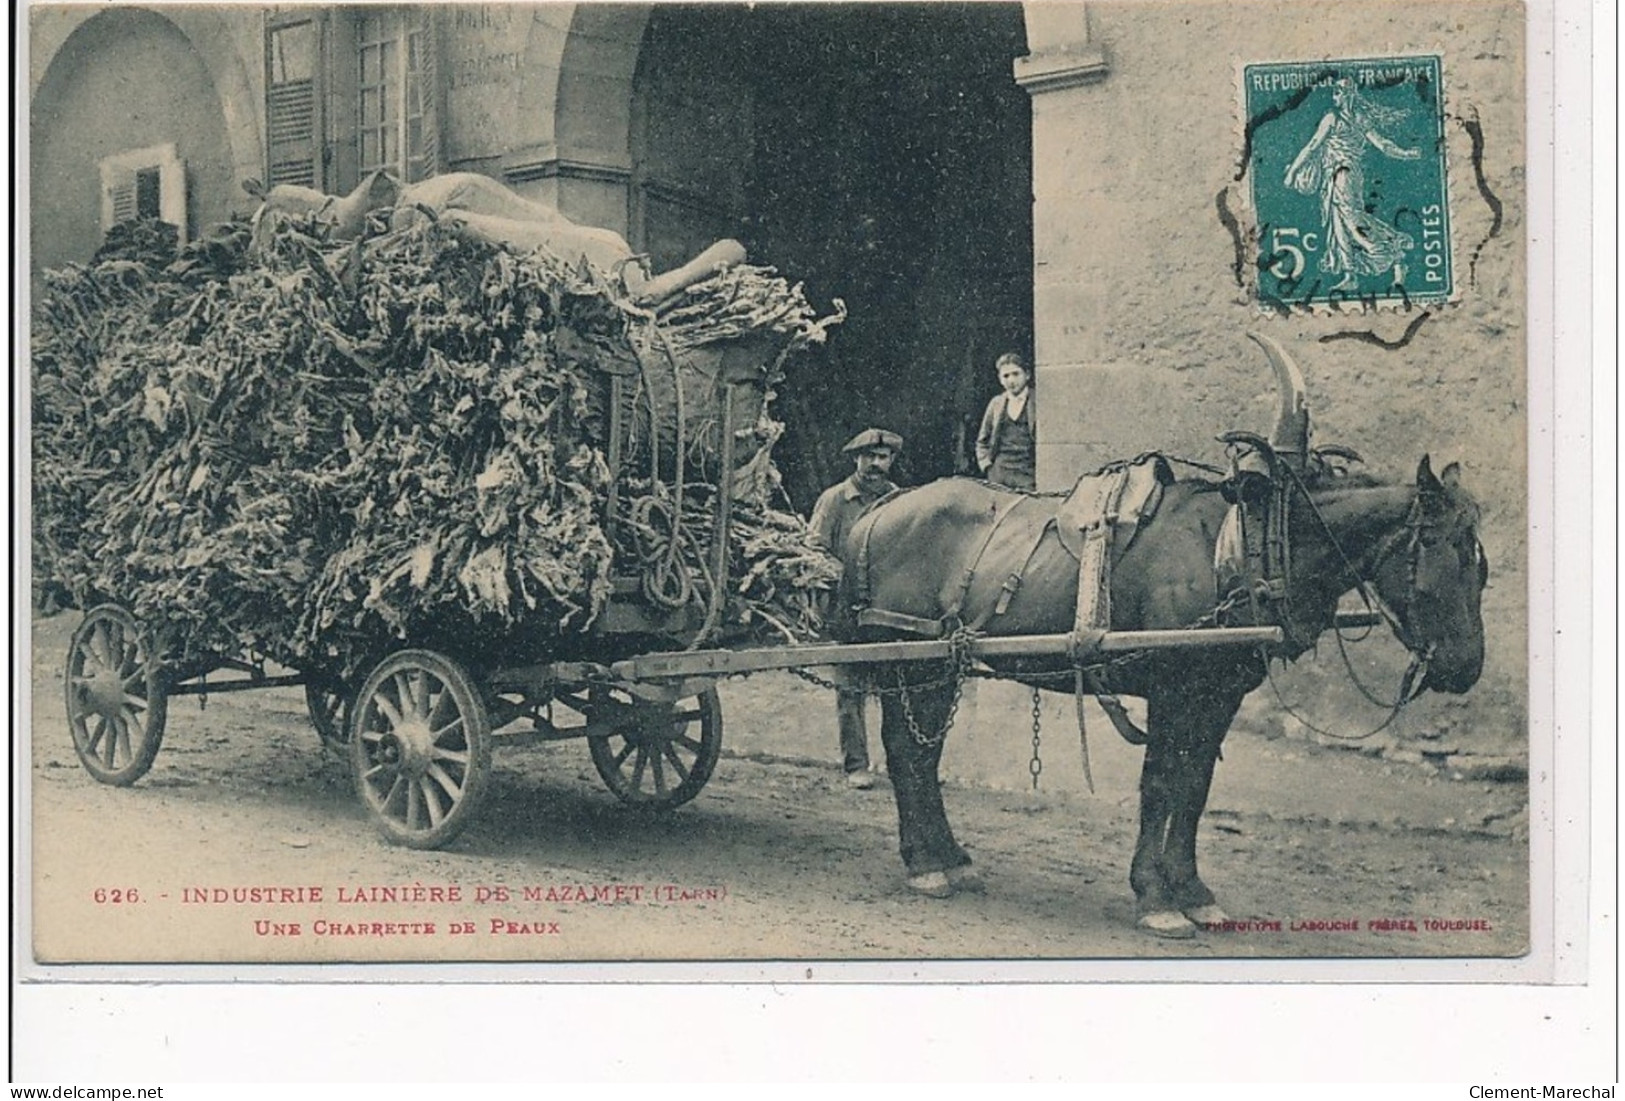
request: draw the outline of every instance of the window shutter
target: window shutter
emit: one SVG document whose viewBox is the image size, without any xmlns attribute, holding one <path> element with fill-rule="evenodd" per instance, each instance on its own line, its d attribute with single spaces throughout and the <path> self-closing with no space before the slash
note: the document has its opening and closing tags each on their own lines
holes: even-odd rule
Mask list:
<svg viewBox="0 0 1625 1101">
<path fill-rule="evenodd" d="M 322 87 L 324 19 L 308 11 L 268 16 L 265 37 L 267 146 L 267 185 L 292 184 L 320 188 L 324 186 L 323 158 L 324 140 Z"/>
<path fill-rule="evenodd" d="M 424 177 L 430 177 L 447 171 L 441 129 L 444 112 L 443 107 L 444 89 L 441 77 L 442 70 L 441 59 L 443 47 L 443 18 L 440 8 L 430 8 L 426 13 L 420 75 L 420 86 L 422 90 Z"/>
<path fill-rule="evenodd" d="M 102 190 L 102 206 L 101 227 L 104 232 L 113 226 L 136 217 L 137 203 L 136 171 L 132 168 L 105 162 L 101 166 Z"/>
</svg>

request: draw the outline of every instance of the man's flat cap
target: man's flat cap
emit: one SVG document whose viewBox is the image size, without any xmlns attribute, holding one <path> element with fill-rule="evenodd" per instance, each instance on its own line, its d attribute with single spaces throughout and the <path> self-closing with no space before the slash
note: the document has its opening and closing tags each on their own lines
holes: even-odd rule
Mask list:
<svg viewBox="0 0 1625 1101">
<path fill-rule="evenodd" d="M 901 452 L 903 441 L 900 436 L 892 432 L 876 428 L 869 428 L 857 434 L 841 449 L 845 453 L 855 453 L 882 448 L 897 452 Z"/>
</svg>

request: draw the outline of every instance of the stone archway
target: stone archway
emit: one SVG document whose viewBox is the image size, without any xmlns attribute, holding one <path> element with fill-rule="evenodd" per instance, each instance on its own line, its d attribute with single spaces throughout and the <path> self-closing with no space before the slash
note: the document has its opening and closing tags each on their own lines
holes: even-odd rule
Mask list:
<svg viewBox="0 0 1625 1101">
<path fill-rule="evenodd" d="M 87 73 L 94 82 L 105 66 L 88 67 L 88 58 L 106 55 L 106 50 L 157 49 L 165 60 L 150 72 L 151 88 L 137 80 L 119 85 L 112 109 L 103 104 L 100 114 L 115 120 L 130 114 L 138 120 L 136 131 L 156 112 L 151 98 L 162 83 L 185 84 L 185 94 L 175 93 L 180 108 L 166 120 L 173 140 L 197 150 L 208 144 L 216 147 L 194 161 L 211 160 L 217 182 L 207 182 L 192 211 L 203 223 L 251 206 L 235 183 L 265 173 L 257 94 L 244 56 L 257 57 L 258 31 L 248 40 L 229 20 L 209 8 L 95 8 L 70 6 L 29 10 L 29 107 L 32 121 L 31 160 L 38 162 L 41 142 L 57 131 L 76 128 L 60 116 Z M 125 149 L 138 145 L 138 134 L 132 131 L 118 137 Z M 35 192 L 34 210 L 55 196 Z M 83 146 L 83 135 L 64 133 L 62 139 Z"/>
<path fill-rule="evenodd" d="M 631 173 L 630 122 L 634 75 L 651 8 L 647 5 L 581 3 L 538 6 L 531 15 L 521 53 L 515 120 L 521 132 L 498 156 L 502 177 L 528 197 L 551 204 L 575 220 L 627 234 L 629 226 L 628 187 Z M 481 150 L 470 160 L 470 167 L 494 150 Z"/>
<path fill-rule="evenodd" d="M 218 15 L 206 11 L 161 13 L 141 8 L 111 8 L 87 13 L 84 8 L 40 13 L 31 26 L 30 217 L 35 268 L 88 258 L 101 239 L 99 159 L 129 149 L 174 142 L 188 167 L 189 213 L 194 228 L 207 225 L 249 205 L 238 186 L 242 179 L 263 174 L 258 123 L 245 67 L 231 31 Z"/>
</svg>

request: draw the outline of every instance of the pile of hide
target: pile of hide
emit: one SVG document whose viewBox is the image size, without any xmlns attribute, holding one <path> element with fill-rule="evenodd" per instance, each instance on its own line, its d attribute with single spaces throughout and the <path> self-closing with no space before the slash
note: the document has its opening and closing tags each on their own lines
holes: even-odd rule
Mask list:
<svg viewBox="0 0 1625 1101">
<path fill-rule="evenodd" d="M 743 624 L 797 637 L 817 630 L 819 597 L 835 580 L 835 564 L 802 548 L 802 521 L 771 507 L 777 485 L 768 452 L 779 431 L 766 406 L 785 354 L 824 337 L 825 326 L 795 287 L 765 269 L 741 266 L 718 274 L 651 310 L 626 303 L 603 272 L 460 237 L 431 221 L 341 244 L 328 242 L 313 221 L 290 220 L 251 240 L 247 223 L 232 223 L 181 249 L 150 227 L 121 227 L 92 263 L 44 275 L 32 320 L 34 566 L 37 590 L 61 591 L 82 607 L 107 599 L 127 606 L 175 659 L 249 654 L 351 677 L 392 647 L 423 644 L 481 664 L 567 656 L 604 609 L 617 577 L 662 566 L 688 586 L 654 585 L 663 601 L 710 609 L 709 634 Z M 759 377 L 730 441 L 719 440 L 715 405 L 666 410 L 690 359 L 712 348 L 754 339 L 762 351 Z M 742 440 L 749 459 L 737 479 L 726 578 L 712 578 L 710 541 L 719 454 Z M 603 364 L 621 371 L 627 472 L 613 493 L 608 463 L 611 393 Z"/>
</svg>

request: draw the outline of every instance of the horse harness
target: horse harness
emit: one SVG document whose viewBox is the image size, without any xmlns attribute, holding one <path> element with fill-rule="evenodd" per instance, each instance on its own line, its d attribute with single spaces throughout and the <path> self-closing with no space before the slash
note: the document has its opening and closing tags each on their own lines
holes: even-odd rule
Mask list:
<svg viewBox="0 0 1625 1101">
<path fill-rule="evenodd" d="M 999 505 L 942 616 L 934 620 L 873 607 L 869 562 L 873 523 L 864 528 L 857 550 L 855 596 L 858 604 L 857 625 L 906 631 L 927 638 L 960 638 L 982 631 L 990 622 L 1007 612 L 1041 543 L 1053 528 L 1061 545 L 1078 564 L 1078 587 L 1069 656 L 1076 670 L 1075 691 L 1080 698 L 1086 691 L 1096 697 L 1119 733 L 1132 744 L 1143 745 L 1148 740 L 1088 660 L 1098 654 L 1111 621 L 1111 566 L 1132 542 L 1140 527 L 1156 515 L 1165 486 L 1175 481 L 1171 467 L 1164 456 L 1150 452 L 1135 459 L 1111 464 L 1080 479 L 1003 581 L 995 598 L 968 622 L 963 619 L 965 603 L 991 545 L 1007 520 L 1029 502 L 1043 497 L 1017 491 Z"/>
<path fill-rule="evenodd" d="M 1164 487 L 1175 480 L 1165 457 L 1153 452 L 1130 461 L 1114 463 L 1080 479 L 1031 544 L 1017 567 L 1004 578 L 996 599 L 967 623 L 962 616 L 968 595 L 982 567 L 987 551 L 1007 520 L 1025 504 L 1043 496 L 1011 490 L 1007 501 L 999 503 L 976 551 L 964 569 L 954 595 L 939 618 L 929 619 L 873 607 L 870 577 L 870 547 L 875 525 L 865 527 L 857 550 L 855 594 L 858 626 L 898 629 L 927 638 L 943 638 L 962 628 L 980 632 L 989 622 L 1007 612 L 1043 539 L 1053 528 L 1062 547 L 1080 564 L 1079 584 L 1074 628 L 1084 639 L 1076 649 L 1085 656 L 1099 649 L 1099 638 L 1110 625 L 1110 571 L 1113 558 L 1126 550 L 1140 527 L 1157 513 Z M 873 511 L 896 494 L 880 499 Z"/>
<path fill-rule="evenodd" d="M 1111 567 L 1159 508 L 1164 488 L 1175 480 L 1167 457 L 1149 452 L 1133 460 L 1114 463 L 1080 479 L 1002 583 L 995 599 L 968 623 L 962 619 L 963 607 L 989 547 L 1007 520 L 1037 495 L 1015 491 L 998 508 L 942 616 L 934 620 L 873 607 L 869 562 L 874 523 L 864 527 L 856 556 L 857 625 L 905 631 L 923 637 L 957 640 L 951 678 L 960 684 L 971 669 L 968 641 L 1009 608 L 1041 543 L 1053 528 L 1063 548 L 1078 562 L 1079 575 L 1070 656 L 1082 734 L 1082 695 L 1093 694 L 1120 735 L 1133 746 L 1150 741 L 1108 687 L 1102 665 L 1094 662 L 1111 621 Z M 1253 624 L 1273 623 L 1283 628 L 1285 646 L 1305 650 L 1315 642 L 1295 616 L 1291 600 L 1291 544 L 1289 536 L 1294 490 L 1300 490 L 1368 607 L 1379 613 L 1412 656 L 1385 728 L 1421 690 L 1432 648 L 1419 646 L 1346 555 L 1308 493 L 1301 474 L 1255 438 L 1239 432 L 1223 438 L 1233 445 L 1231 476 L 1223 485 L 1231 505 L 1214 546 L 1216 606 L 1191 627 L 1228 624 L 1232 613 L 1248 606 Z M 1404 537 L 1408 559 L 1407 591 L 1415 593 L 1424 526 L 1418 493 L 1400 535 L 1378 552 L 1374 572 Z M 952 722 L 958 692 L 943 730 L 932 740 L 915 731 L 921 742 L 940 741 Z M 1333 456 L 1358 460 L 1355 453 L 1325 448 Z M 908 490 L 899 490 L 876 502 L 872 509 Z M 1086 777 L 1089 770 L 1086 739 L 1083 746 Z"/>
<path fill-rule="evenodd" d="M 1392 703 L 1373 697 L 1355 674 L 1345 651 L 1344 660 L 1356 689 L 1370 702 L 1391 711 L 1379 726 L 1350 740 L 1370 737 L 1389 726 L 1404 708 L 1421 694 L 1434 647 L 1420 643 L 1406 624 L 1374 590 L 1366 574 L 1376 574 L 1403 542 L 1407 558 L 1406 593 L 1414 604 L 1425 528 L 1421 489 L 1411 501 L 1403 526 L 1381 546 L 1365 574 L 1348 558 L 1331 527 L 1309 493 L 1302 474 L 1268 448 L 1247 447 L 1238 458 L 1233 454 L 1233 501 L 1215 548 L 1215 571 L 1223 606 L 1251 605 L 1254 624 L 1272 620 L 1283 628 L 1285 645 L 1301 651 L 1313 645 L 1315 638 L 1300 630 L 1291 605 L 1289 527 L 1294 489 L 1299 491 L 1368 611 L 1377 613 L 1412 657 Z M 1260 462 L 1268 472 L 1268 495 L 1245 492 L 1248 470 L 1258 471 Z M 1360 456 L 1343 448 L 1324 448 L 1311 455 L 1315 462 L 1323 462 L 1327 456 L 1358 461 Z M 1250 445 L 1254 439 L 1238 433 L 1225 437 L 1227 443 Z M 1482 546 L 1475 539 L 1474 556 L 1484 570 Z M 1332 734 L 1307 723 L 1317 733 Z"/>
</svg>

